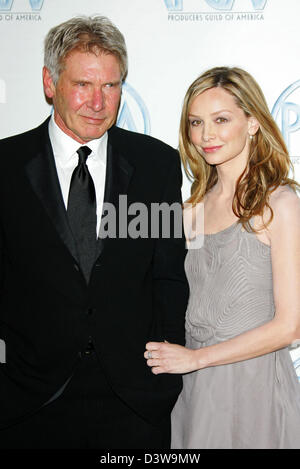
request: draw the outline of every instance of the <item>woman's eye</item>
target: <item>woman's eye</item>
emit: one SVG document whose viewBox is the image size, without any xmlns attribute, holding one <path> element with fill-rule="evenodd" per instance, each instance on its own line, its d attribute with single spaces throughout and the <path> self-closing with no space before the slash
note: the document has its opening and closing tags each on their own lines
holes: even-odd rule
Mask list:
<svg viewBox="0 0 300 469">
<path fill-rule="evenodd" d="M 228 122 L 228 119 L 227 119 L 223 117 L 220 117 L 216 119 L 216 122 L 219 123 L 224 123 Z"/>
<path fill-rule="evenodd" d="M 199 120 L 191 120 L 190 123 L 191 126 L 197 126 L 201 124 L 201 121 Z"/>
</svg>

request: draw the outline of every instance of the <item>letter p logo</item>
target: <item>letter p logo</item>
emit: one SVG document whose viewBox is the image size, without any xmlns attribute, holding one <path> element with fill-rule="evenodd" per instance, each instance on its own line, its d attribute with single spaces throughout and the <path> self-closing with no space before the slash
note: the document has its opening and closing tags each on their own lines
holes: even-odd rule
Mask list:
<svg viewBox="0 0 300 469">
<path fill-rule="evenodd" d="M 291 154 L 298 155 L 298 150 L 297 152 L 300 130 L 300 80 L 298 80 L 283 91 L 277 100 L 273 107 L 272 114 L 281 129 L 285 141 Z"/>
</svg>

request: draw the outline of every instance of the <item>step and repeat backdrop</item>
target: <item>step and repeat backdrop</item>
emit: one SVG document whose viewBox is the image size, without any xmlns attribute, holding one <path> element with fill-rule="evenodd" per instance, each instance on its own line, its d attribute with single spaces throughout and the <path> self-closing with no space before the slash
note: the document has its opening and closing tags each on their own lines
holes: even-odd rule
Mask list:
<svg viewBox="0 0 300 469">
<path fill-rule="evenodd" d="M 263 89 L 270 109 L 283 134 L 294 164 L 296 179 L 300 181 L 300 61 L 298 55 L 300 48 L 299 24 L 300 10 L 300 0 L 0 0 L 0 32 L 1 36 L 0 83 L 0 138 L 22 132 L 36 126 L 50 114 L 51 108 L 45 101 L 42 85 L 43 45 L 44 37 L 50 28 L 74 16 L 99 14 L 107 16 L 119 27 L 126 39 L 129 56 L 129 73 L 124 87 L 117 125 L 131 130 L 149 134 L 177 147 L 180 113 L 184 95 L 191 82 L 206 69 L 217 65 L 238 66 L 244 68 L 254 76 Z M 183 199 L 189 196 L 189 183 L 184 177 Z M 296 370 L 300 362 L 298 349 L 292 353 Z"/>
</svg>

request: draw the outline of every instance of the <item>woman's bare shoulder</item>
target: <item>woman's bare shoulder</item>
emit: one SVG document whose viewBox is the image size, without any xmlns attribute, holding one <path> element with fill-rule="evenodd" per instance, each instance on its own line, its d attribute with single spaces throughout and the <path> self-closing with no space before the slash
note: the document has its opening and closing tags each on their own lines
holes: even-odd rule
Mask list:
<svg viewBox="0 0 300 469">
<path fill-rule="evenodd" d="M 292 217 L 300 217 L 300 199 L 297 194 L 290 186 L 286 185 L 287 186 L 279 186 L 276 190 L 271 193 L 269 200 L 269 204 L 273 211 L 274 218 L 274 222 L 278 222 L 283 221 Z"/>
</svg>

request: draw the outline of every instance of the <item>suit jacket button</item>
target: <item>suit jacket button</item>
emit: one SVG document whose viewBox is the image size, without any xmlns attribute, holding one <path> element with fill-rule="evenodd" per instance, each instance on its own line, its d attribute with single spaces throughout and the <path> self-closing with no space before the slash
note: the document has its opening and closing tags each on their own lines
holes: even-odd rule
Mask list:
<svg viewBox="0 0 300 469">
<path fill-rule="evenodd" d="M 94 345 L 91 338 L 89 338 L 89 341 L 87 346 L 84 352 L 85 355 L 89 355 L 94 352 L 95 348 L 94 350 Z"/>
<path fill-rule="evenodd" d="M 95 310 L 93 308 L 89 308 L 87 311 L 87 315 L 90 316 L 94 313 Z"/>
</svg>

